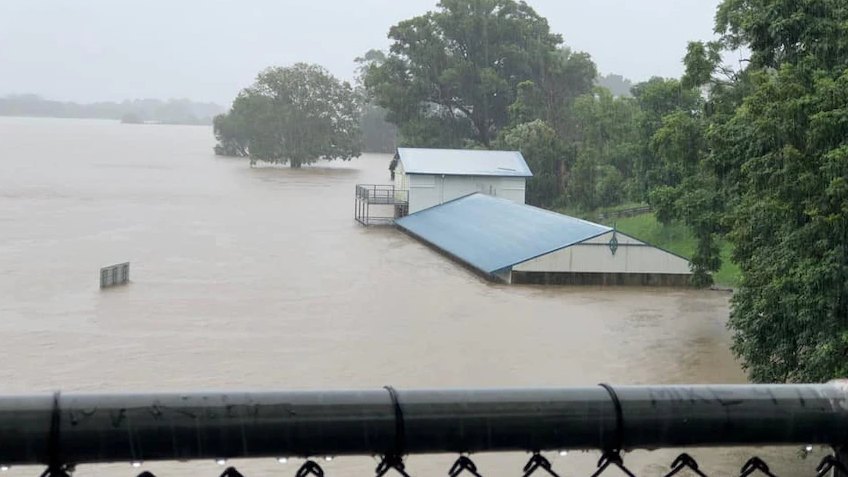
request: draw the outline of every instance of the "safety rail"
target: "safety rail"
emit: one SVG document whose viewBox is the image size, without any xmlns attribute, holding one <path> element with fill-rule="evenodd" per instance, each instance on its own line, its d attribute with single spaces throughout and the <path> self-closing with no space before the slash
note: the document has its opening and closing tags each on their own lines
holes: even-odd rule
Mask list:
<svg viewBox="0 0 848 477">
<path fill-rule="evenodd" d="M 408 190 L 397 189 L 392 185 L 360 184 L 356 186 L 355 203 L 355 220 L 363 225 L 392 224 L 395 219 L 407 215 L 409 208 L 409 194 Z M 387 215 L 386 206 L 391 206 L 391 213 Z M 373 211 L 372 206 L 376 206 Z"/>
<path fill-rule="evenodd" d="M 62 393 L 21 396 L 0 396 L 0 462 L 5 470 L 11 465 L 46 465 L 43 477 L 68 475 L 76 464 L 213 459 L 223 465 L 231 458 L 312 458 L 319 456 L 381 455 L 376 475 L 381 477 L 393 469 L 406 477 L 404 457 L 413 454 L 460 454 L 449 475 L 455 477 L 464 472 L 481 477 L 470 455 L 487 452 L 527 451 L 532 455 L 523 472 L 526 477 L 540 470 L 559 477 L 542 452 L 562 450 L 597 450 L 603 453 L 594 477 L 613 467 L 635 477 L 624 463 L 624 452 L 640 449 L 757 445 L 824 445 L 833 447 L 837 454 L 824 459 L 817 470 L 819 477 L 834 471 L 841 476 L 847 475 L 841 452 L 848 439 L 848 385 L 842 381 L 819 385 L 610 386 L 546 389 L 433 390 L 397 390 L 391 387 L 362 391 L 105 394 Z M 702 477 L 706 476 L 692 457 L 684 453 L 673 462 L 668 477 L 687 469 Z M 295 477 L 323 477 L 324 471 L 315 460 L 306 460 Z M 758 472 L 773 476 L 765 462 L 755 457 L 739 472 L 742 477 Z M 223 475 L 233 477 L 242 475 L 234 468 L 228 468 Z"/>
<path fill-rule="evenodd" d="M 356 186 L 357 197 L 372 204 L 393 205 L 408 203 L 408 190 L 397 189 L 393 186 L 389 185 L 367 185 L 361 184 Z"/>
</svg>

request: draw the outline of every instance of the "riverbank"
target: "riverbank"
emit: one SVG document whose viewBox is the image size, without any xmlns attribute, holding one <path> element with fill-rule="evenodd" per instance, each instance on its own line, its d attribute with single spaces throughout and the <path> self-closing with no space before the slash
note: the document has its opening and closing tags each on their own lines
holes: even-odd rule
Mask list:
<svg viewBox="0 0 848 477">
<path fill-rule="evenodd" d="M 611 208 L 586 212 L 580 212 L 572 210 L 564 210 L 560 212 L 570 215 L 611 226 L 615 225 L 621 232 L 638 238 L 660 248 L 691 258 L 695 251 L 697 243 L 691 231 L 684 224 L 678 223 L 667 225 L 659 223 L 653 213 L 648 213 L 627 217 L 618 216 L 618 212 L 637 208 L 646 204 L 633 203 Z M 725 240 L 720 240 L 719 244 L 722 266 L 713 276 L 716 290 L 731 291 L 737 287 L 741 276 L 739 268 L 731 259 L 732 253 L 732 245 Z"/>
<path fill-rule="evenodd" d="M 686 225 L 678 223 L 667 225 L 660 224 L 653 213 L 649 213 L 633 217 L 625 217 L 607 220 L 610 224 L 614 221 L 618 229 L 624 233 L 637 237 L 653 245 L 690 258 L 694 254 L 696 247 L 696 239 Z M 715 283 L 721 290 L 737 288 L 740 278 L 740 271 L 738 266 L 731 261 L 732 245 L 725 240 L 720 240 L 719 244 L 722 266 L 713 276 Z"/>
</svg>

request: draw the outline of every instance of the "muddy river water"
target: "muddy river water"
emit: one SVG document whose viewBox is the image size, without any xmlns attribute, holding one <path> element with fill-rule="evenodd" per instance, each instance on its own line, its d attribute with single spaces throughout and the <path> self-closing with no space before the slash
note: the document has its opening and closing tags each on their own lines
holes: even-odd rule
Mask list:
<svg viewBox="0 0 848 477">
<path fill-rule="evenodd" d="M 489 284 L 392 228 L 363 228 L 353 221 L 355 183 L 388 183 L 388 155 L 366 155 L 352 161 L 293 170 L 273 167 L 250 168 L 244 160 L 214 157 L 211 128 L 120 124 L 100 121 L 0 118 L 0 392 L 94 391 L 272 390 L 345 388 L 524 387 L 591 385 L 597 384 L 742 383 L 746 378 L 728 350 L 728 294 L 714 292 L 659 289 L 549 288 Z M 819 456 L 800 462 L 794 449 L 692 450 L 709 475 L 734 475 L 752 451 L 766 458 L 780 475 L 810 475 Z M 641 476 L 661 476 L 678 451 L 662 450 L 629 454 L 625 460 Z M 484 476 L 519 476 L 526 454 L 477 456 L 477 464 Z M 97 287 L 100 266 L 131 261 L 132 285 L 103 292 Z M 213 462 L 144 464 L 157 475 L 218 475 L 222 470 Z M 325 465 L 328 477 L 372 475 L 375 462 L 370 458 L 339 458 Z M 561 475 L 590 475 L 598 455 L 594 454 L 550 455 Z M 407 467 L 413 476 L 445 476 L 454 456 L 410 457 Z M 293 475 L 298 463 L 234 462 L 247 475 Z M 77 475 L 136 475 L 138 470 L 124 464 L 79 467 Z M 11 469 L 11 475 L 34 475 L 39 469 Z"/>
</svg>

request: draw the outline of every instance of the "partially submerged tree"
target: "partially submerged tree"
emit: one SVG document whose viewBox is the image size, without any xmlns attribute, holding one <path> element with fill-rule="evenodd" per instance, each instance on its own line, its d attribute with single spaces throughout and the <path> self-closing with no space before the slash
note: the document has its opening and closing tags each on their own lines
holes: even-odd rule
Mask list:
<svg viewBox="0 0 848 477">
<path fill-rule="evenodd" d="M 299 63 L 291 67 L 268 68 L 259 74 L 255 83 L 241 92 L 228 113 L 215 118 L 214 129 L 219 143 L 214 150 L 221 155 L 250 156 L 252 165 L 257 161 L 287 164 L 294 168 L 323 159 L 328 160 L 339 159 L 348 160 L 359 155 L 361 151 L 361 137 L 358 106 L 353 88 L 346 82 L 339 81 L 320 66 Z"/>
</svg>

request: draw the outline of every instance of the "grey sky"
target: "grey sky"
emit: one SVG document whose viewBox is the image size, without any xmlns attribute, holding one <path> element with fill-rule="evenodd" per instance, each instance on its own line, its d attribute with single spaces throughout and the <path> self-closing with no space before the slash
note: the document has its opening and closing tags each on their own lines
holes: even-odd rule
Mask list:
<svg viewBox="0 0 848 477">
<path fill-rule="evenodd" d="M 141 97 L 182 97 L 226 103 L 264 67 L 304 61 L 321 64 L 340 77 L 351 78 L 354 58 L 371 48 L 387 48 L 386 34 L 391 24 L 435 8 L 436 0 L 0 0 L 0 94 L 33 92 L 55 99 L 82 101 L 113 100 Z M 719 0 L 529 0 L 530 4 L 550 21 L 553 30 L 562 34 L 568 46 L 591 53 L 602 73 L 616 72 L 638 81 L 653 76 L 678 76 L 682 71 L 681 60 L 687 40 L 711 38 L 714 13 Z"/>
</svg>

